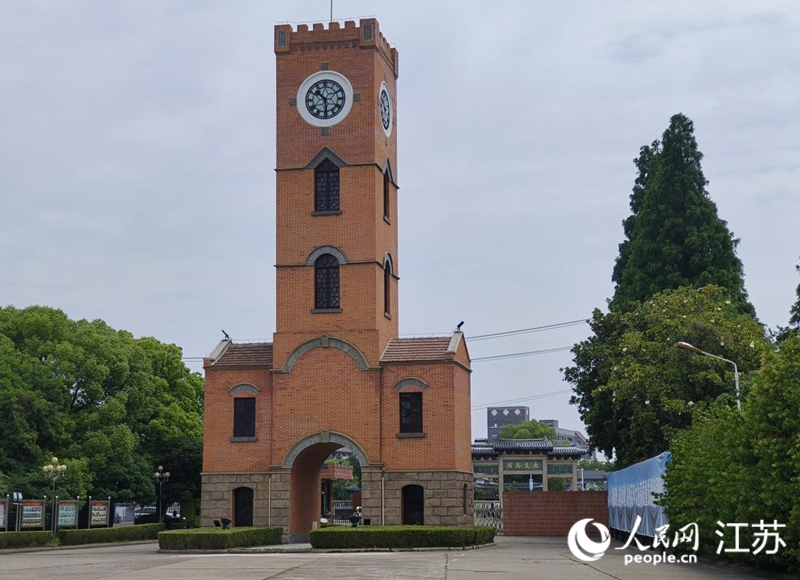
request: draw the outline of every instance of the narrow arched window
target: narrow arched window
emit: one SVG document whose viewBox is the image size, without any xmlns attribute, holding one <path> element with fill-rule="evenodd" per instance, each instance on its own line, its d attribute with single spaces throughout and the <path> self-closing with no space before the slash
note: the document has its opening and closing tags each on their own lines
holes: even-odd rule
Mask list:
<svg viewBox="0 0 800 580">
<path fill-rule="evenodd" d="M 383 194 L 383 214 L 385 219 L 390 220 L 390 183 L 389 174 L 388 170 L 384 173 Z"/>
<path fill-rule="evenodd" d="M 315 170 L 315 211 L 337 211 L 340 209 L 339 198 L 339 168 L 333 163 L 329 159 L 325 159 Z"/>
<path fill-rule="evenodd" d="M 315 274 L 315 309 L 336 309 L 340 308 L 339 262 L 336 257 L 330 254 L 323 254 L 314 262 Z"/>
<path fill-rule="evenodd" d="M 390 309 L 391 303 L 391 289 L 392 267 L 391 260 L 387 257 L 385 261 L 384 270 L 384 311 L 386 315 L 390 315 L 391 311 Z"/>
</svg>

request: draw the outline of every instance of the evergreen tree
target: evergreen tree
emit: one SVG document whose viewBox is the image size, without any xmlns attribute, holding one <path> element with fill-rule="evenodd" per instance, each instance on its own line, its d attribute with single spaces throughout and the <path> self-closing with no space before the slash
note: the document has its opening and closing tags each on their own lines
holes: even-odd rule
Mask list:
<svg viewBox="0 0 800 580">
<path fill-rule="evenodd" d="M 796 301 L 790 310 L 790 314 L 789 325 L 790 329 L 800 330 L 800 282 L 796 289 Z M 797 272 L 800 274 L 800 265 L 795 266 Z"/>
<path fill-rule="evenodd" d="M 707 182 L 701 167 L 702 154 L 693 135 L 693 122 L 681 113 L 673 116 L 660 142 L 642 148 L 639 157 L 635 162 L 639 171 L 631 196 L 632 215 L 623 222 L 626 239 L 620 246 L 620 252 L 612 276 L 616 286 L 610 307 L 629 311 L 633 302 L 643 302 L 657 292 L 686 286 L 699 287 L 713 284 L 727 289 L 733 302 L 744 312 L 754 315 L 754 309 L 748 301 L 743 280 L 743 266 L 735 252 L 738 241 L 727 228 L 726 222 L 718 217 L 716 206 L 706 191 Z"/>
</svg>

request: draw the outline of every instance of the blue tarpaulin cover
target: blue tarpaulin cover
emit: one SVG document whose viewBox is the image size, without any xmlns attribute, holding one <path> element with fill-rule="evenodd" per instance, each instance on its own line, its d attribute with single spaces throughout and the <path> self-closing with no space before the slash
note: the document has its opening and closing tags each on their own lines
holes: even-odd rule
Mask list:
<svg viewBox="0 0 800 580">
<path fill-rule="evenodd" d="M 637 515 L 641 517 L 641 522 L 637 531 L 638 534 L 654 537 L 656 528 L 669 523 L 662 507 L 654 505 L 653 493 L 662 493 L 664 488 L 663 479 L 667 463 L 671 458 L 670 452 L 665 452 L 660 455 L 608 474 L 608 497 L 609 523 L 611 528 L 628 532 L 633 530 Z"/>
</svg>

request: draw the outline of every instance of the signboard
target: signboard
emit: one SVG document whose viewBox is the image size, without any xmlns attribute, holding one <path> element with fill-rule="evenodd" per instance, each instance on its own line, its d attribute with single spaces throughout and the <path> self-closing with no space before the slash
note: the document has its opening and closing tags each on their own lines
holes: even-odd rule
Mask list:
<svg viewBox="0 0 800 580">
<path fill-rule="evenodd" d="M 91 501 L 90 508 L 90 526 L 107 526 L 109 519 L 109 501 Z"/>
<path fill-rule="evenodd" d="M 516 471 L 541 471 L 542 467 L 542 463 L 541 460 L 503 460 L 503 472 Z"/>
<path fill-rule="evenodd" d="M 58 527 L 77 527 L 77 523 L 78 501 L 59 501 L 58 506 Z"/>
<path fill-rule="evenodd" d="M 135 524 L 135 506 L 131 504 L 117 504 L 115 507 L 114 521 L 113 523 L 114 527 L 130 526 Z"/>
<path fill-rule="evenodd" d="M 24 500 L 22 506 L 22 528 L 44 528 L 44 500 Z"/>
<path fill-rule="evenodd" d="M 9 508 L 8 504 L 8 500 L 2 500 L 0 503 L 0 528 L 6 529 L 7 527 L 8 510 Z"/>
</svg>

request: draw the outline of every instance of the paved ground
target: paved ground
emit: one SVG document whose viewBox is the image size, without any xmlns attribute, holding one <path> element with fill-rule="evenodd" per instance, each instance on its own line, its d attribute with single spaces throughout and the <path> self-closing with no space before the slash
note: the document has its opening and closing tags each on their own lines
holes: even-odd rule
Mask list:
<svg viewBox="0 0 800 580">
<path fill-rule="evenodd" d="M 569 552 L 564 538 L 499 538 L 497 546 L 471 551 L 406 552 L 400 553 L 189 555 L 158 554 L 156 544 L 100 547 L 0 555 L 0 580 L 13 580 L 262 580 L 278 577 L 282 580 L 389 579 L 404 580 L 443 579 L 452 580 L 515 580 L 531 578 L 551 580 L 667 579 L 713 579 L 776 578 L 741 568 L 703 563 L 702 557 L 699 564 L 624 565 L 622 551 L 610 551 L 599 561 L 589 564 L 578 561 Z"/>
</svg>

